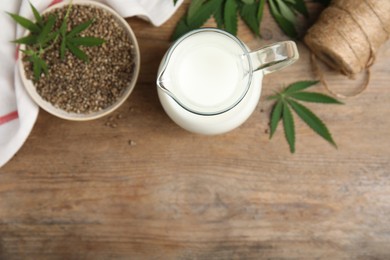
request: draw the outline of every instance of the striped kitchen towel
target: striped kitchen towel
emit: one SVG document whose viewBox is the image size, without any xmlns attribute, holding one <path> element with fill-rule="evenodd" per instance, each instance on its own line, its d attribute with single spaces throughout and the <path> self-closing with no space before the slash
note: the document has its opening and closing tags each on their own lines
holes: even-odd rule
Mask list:
<svg viewBox="0 0 390 260">
<path fill-rule="evenodd" d="M 18 151 L 25 141 L 30 133 L 37 118 L 39 110 L 37 106 L 29 97 L 22 84 L 16 64 L 18 57 L 18 52 L 16 47 L 11 41 L 20 37 L 23 33 L 23 28 L 17 25 L 5 12 L 18 13 L 22 16 L 30 18 L 33 17 L 28 0 L 0 0 L 0 23 L 1 27 L 0 50 L 0 55 L 1 59 L 0 66 L 0 167 L 10 160 L 14 154 Z M 138 16 L 151 22 L 153 25 L 158 26 L 165 22 L 176 10 L 184 0 L 179 0 L 175 7 L 172 0 L 97 0 L 100 2 L 107 4 L 117 11 L 122 17 Z M 49 6 L 64 1 L 62 0 L 32 0 L 30 1 L 40 12 Z M 73 1 L 77 4 L 77 0 Z"/>
</svg>

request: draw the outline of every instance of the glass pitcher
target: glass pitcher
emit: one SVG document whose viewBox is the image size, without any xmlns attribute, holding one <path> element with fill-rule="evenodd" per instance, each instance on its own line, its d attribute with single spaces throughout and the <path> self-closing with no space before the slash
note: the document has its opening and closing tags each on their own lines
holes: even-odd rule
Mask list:
<svg viewBox="0 0 390 260">
<path fill-rule="evenodd" d="M 247 120 L 256 107 L 260 97 L 263 75 L 277 71 L 295 62 L 299 57 L 296 45 L 293 41 L 278 42 L 251 52 L 244 43 L 234 36 L 222 30 L 211 28 L 203 28 L 190 32 L 179 39 L 169 48 L 160 65 L 157 80 L 157 88 L 160 101 L 164 109 L 171 119 L 186 130 L 201 134 L 219 134 L 227 132 L 237 127 Z"/>
</svg>

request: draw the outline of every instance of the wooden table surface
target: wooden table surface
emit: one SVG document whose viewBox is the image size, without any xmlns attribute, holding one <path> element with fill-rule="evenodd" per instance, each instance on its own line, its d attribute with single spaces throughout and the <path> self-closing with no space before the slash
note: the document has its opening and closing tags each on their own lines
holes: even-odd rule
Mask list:
<svg viewBox="0 0 390 260">
<path fill-rule="evenodd" d="M 259 105 L 248 121 L 232 132 L 217 136 L 200 136 L 184 131 L 172 122 L 164 112 L 157 98 L 155 80 L 158 64 L 170 44 L 169 38 L 176 23 L 185 10 L 184 5 L 175 16 L 161 27 L 156 28 L 137 18 L 127 19 L 138 37 L 142 56 L 142 68 L 137 86 L 127 102 L 112 115 L 116 128 L 105 126 L 108 117 L 90 122 L 70 122 L 56 118 L 42 111 L 30 136 L 23 147 L 7 165 L 0 169 L 0 259 L 264 259 L 390 259 L 390 118 L 388 114 L 390 107 L 390 43 L 381 48 L 376 62 L 372 69 L 372 78 L 368 90 L 356 98 L 346 100 L 344 106 L 307 104 L 326 122 L 339 148 L 335 149 L 320 138 L 296 117 L 296 154 L 290 154 L 281 127 L 270 142 L 267 132 L 272 103 L 265 98 L 278 88 L 295 81 L 313 79 L 307 47 L 298 42 L 301 60 L 281 73 L 269 75 L 264 79 L 262 96 Z M 239 37 L 251 47 L 256 48 L 268 43 L 286 39 L 266 13 L 262 29 L 266 40 L 255 39 L 241 21 L 239 25 Z M 328 75 L 332 86 L 339 91 L 353 91 L 357 83 L 335 75 Z M 319 85 L 315 90 L 325 92 Z"/>
</svg>

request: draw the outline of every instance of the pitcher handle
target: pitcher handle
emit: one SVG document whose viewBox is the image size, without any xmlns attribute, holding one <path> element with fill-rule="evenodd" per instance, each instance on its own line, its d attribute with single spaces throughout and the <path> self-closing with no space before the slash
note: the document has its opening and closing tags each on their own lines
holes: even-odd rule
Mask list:
<svg viewBox="0 0 390 260">
<path fill-rule="evenodd" d="M 263 70 L 264 75 L 277 71 L 285 67 L 290 65 L 295 62 L 299 58 L 299 54 L 295 42 L 291 41 L 285 41 L 266 46 L 258 50 L 253 51 L 248 54 L 252 62 L 253 72 Z"/>
</svg>

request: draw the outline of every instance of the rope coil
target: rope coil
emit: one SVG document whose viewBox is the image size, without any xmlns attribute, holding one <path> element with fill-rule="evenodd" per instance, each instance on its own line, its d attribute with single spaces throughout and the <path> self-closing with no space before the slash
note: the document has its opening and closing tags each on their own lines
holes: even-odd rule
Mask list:
<svg viewBox="0 0 390 260">
<path fill-rule="evenodd" d="M 304 39 L 305 42 L 315 56 L 333 69 L 347 76 L 353 80 L 356 74 L 366 71 L 366 79 L 362 88 L 352 96 L 359 94 L 366 89 L 369 81 L 370 69 L 375 60 L 377 51 L 383 43 L 389 39 L 390 35 L 390 0 L 333 0 L 330 6 L 324 10 L 318 20 L 308 31 Z M 324 76 L 316 63 L 315 57 L 313 55 L 312 60 L 314 71 L 320 79 L 329 92 L 339 97 L 347 97 L 344 95 L 338 94 L 331 91 L 326 83 Z"/>
</svg>

